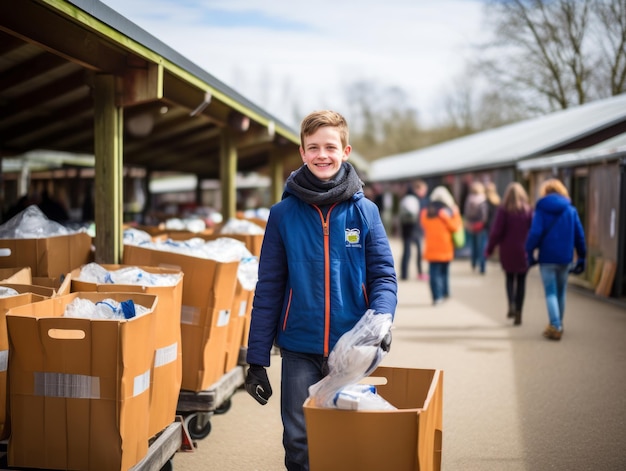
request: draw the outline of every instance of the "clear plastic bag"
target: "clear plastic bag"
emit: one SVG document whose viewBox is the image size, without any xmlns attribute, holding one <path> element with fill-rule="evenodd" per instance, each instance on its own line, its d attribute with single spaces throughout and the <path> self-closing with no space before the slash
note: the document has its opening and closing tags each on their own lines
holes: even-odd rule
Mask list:
<svg viewBox="0 0 626 471">
<path fill-rule="evenodd" d="M 109 298 L 99 301 L 95 303 L 90 300 L 82 298 L 76 298 L 66 305 L 64 312 L 64 317 L 81 318 L 91 319 L 126 320 L 143 315 L 151 311 L 147 307 L 136 304 L 130 299 L 125 301 L 119 302 Z"/>
<path fill-rule="evenodd" d="M 3 286 L 0 286 L 0 298 L 11 297 L 19 295 L 19 292 L 18 292 L 12 288 L 7 287 Z"/>
<path fill-rule="evenodd" d="M 58 222 L 48 219 L 37 205 L 31 205 L 1 225 L 0 226 L 0 238 L 5 239 L 18 239 L 43 238 L 70 234 L 74 232 L 69 230 Z"/>
<path fill-rule="evenodd" d="M 377 394 L 375 386 L 366 384 L 356 384 L 354 385 L 349 385 L 341 389 L 335 396 L 333 400 L 333 404 L 337 409 L 354 410 L 398 410 L 381 396 Z"/>
<path fill-rule="evenodd" d="M 375 314 L 373 310 L 368 310 L 351 330 L 345 333 L 338 341 L 329 356 L 328 360 L 329 374 L 320 381 L 309 387 L 309 395 L 318 406 L 325 407 L 335 407 L 334 400 L 337 394 L 344 388 L 357 383 L 371 373 L 382 360 L 386 353 L 380 346 L 383 339 L 390 330 L 392 325 L 392 314 Z"/>
<path fill-rule="evenodd" d="M 148 272 L 138 267 L 130 266 L 110 271 L 96 263 L 92 262 L 83 266 L 80 271 L 77 280 L 88 282 L 104 284 L 106 283 L 113 284 L 139 285 L 146 286 L 174 286 L 181 278 L 181 274 L 156 274 Z"/>
</svg>

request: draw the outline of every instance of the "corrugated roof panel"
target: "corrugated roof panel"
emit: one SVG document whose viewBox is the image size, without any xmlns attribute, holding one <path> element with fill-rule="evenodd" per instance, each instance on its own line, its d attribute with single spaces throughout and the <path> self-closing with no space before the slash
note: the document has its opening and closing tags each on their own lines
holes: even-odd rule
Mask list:
<svg viewBox="0 0 626 471">
<path fill-rule="evenodd" d="M 378 159 L 371 164 L 370 175 L 372 181 L 389 181 L 498 167 L 513 166 L 520 160 L 551 151 L 572 141 L 626 119 L 626 93 L 606 99 L 595 101 L 584 105 L 456 139 L 423 149 Z"/>
<path fill-rule="evenodd" d="M 559 154 L 524 160 L 517 163 L 517 168 L 522 171 L 541 169 L 556 167 L 573 166 L 596 162 L 604 160 L 615 160 L 626 155 L 626 133 L 622 133 L 612 138 L 578 152 L 572 152 Z"/>
</svg>

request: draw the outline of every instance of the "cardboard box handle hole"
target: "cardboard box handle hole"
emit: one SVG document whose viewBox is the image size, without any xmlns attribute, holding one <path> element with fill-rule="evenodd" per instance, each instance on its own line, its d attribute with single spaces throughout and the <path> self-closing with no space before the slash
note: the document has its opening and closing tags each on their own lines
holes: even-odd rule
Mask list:
<svg viewBox="0 0 626 471">
<path fill-rule="evenodd" d="M 81 330 L 71 329 L 58 329 L 49 329 L 48 334 L 50 338 L 62 340 L 80 340 L 85 339 L 86 335 L 85 331 Z"/>
</svg>

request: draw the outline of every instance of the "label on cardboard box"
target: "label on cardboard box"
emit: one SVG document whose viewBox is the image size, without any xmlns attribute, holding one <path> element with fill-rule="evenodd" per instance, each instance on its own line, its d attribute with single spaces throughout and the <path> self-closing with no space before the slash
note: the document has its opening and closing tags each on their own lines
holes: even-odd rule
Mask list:
<svg viewBox="0 0 626 471">
<path fill-rule="evenodd" d="M 185 324 L 194 325 L 199 325 L 200 321 L 200 311 L 197 307 L 190 305 L 182 305 L 181 312 L 181 323 Z"/>
<path fill-rule="evenodd" d="M 241 301 L 239 310 L 238 315 L 239 317 L 243 317 L 246 315 L 247 305 L 247 300 L 243 300 L 245 301 Z"/>
<path fill-rule="evenodd" d="M 218 316 L 216 326 L 218 327 L 222 327 L 228 325 L 230 318 L 230 310 L 228 309 L 223 309 L 218 312 Z"/>
<path fill-rule="evenodd" d="M 9 351 L 7 350 L 4 350 L 0 351 L 0 372 L 5 371 L 8 369 L 8 363 Z"/>
<path fill-rule="evenodd" d="M 154 366 L 159 367 L 173 362 L 177 360 L 178 354 L 178 341 L 168 346 L 157 349 L 155 355 L 155 359 Z"/>
<path fill-rule="evenodd" d="M 34 372 L 34 396 L 73 398 L 100 399 L 100 378 L 86 375 L 45 372 Z"/>
<path fill-rule="evenodd" d="M 149 389 L 150 383 L 150 370 L 148 369 L 147 371 L 139 375 L 134 378 L 133 391 L 132 397 L 136 397 Z"/>
</svg>

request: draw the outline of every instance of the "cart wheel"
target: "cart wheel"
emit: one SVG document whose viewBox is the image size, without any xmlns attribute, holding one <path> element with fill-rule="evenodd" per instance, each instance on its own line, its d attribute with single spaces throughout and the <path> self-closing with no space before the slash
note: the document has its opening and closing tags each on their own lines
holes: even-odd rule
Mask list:
<svg viewBox="0 0 626 471">
<path fill-rule="evenodd" d="M 197 413 L 189 416 L 185 419 L 187 423 L 187 429 L 191 438 L 195 440 L 202 439 L 209 435 L 211 428 L 211 423 L 208 414 L 197 414 Z"/>
<path fill-rule="evenodd" d="M 164 463 L 164 464 L 160 471 L 173 471 L 174 468 L 173 463 L 173 459 L 171 459 Z"/>
<path fill-rule="evenodd" d="M 215 409 L 215 414 L 223 414 L 227 412 L 231 407 L 232 403 L 230 398 L 226 400 Z"/>
</svg>

